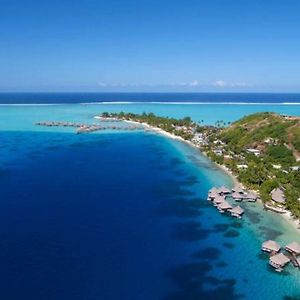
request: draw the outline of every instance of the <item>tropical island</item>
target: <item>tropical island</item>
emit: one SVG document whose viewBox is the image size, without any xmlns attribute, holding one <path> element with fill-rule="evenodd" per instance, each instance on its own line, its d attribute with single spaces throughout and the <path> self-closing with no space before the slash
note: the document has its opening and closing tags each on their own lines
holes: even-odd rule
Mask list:
<svg viewBox="0 0 300 300">
<path fill-rule="evenodd" d="M 291 116 L 277 114 L 268 112 L 249 115 L 231 124 L 227 124 L 221 120 L 217 122 L 213 126 L 205 125 L 201 122 L 195 122 L 189 117 L 179 119 L 157 116 L 152 113 L 135 114 L 131 113 L 112 113 L 104 112 L 98 118 L 104 120 L 115 120 L 138 123 L 162 130 L 191 144 L 196 147 L 216 163 L 224 168 L 238 180 L 247 189 L 255 191 L 260 197 L 266 208 L 279 213 L 290 212 L 295 219 L 300 219 L 300 118 Z"/>
</svg>

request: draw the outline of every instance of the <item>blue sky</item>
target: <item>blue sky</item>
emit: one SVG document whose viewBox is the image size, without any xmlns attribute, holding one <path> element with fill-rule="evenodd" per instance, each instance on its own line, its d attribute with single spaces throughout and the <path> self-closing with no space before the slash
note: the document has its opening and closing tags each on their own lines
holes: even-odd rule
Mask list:
<svg viewBox="0 0 300 300">
<path fill-rule="evenodd" d="M 300 92 L 300 1 L 296 0 L 197 0 L 165 0 L 121 0 L 99 1 L 54 0 L 50 1 L 22 0 L 0 0 L 0 91 L 189 91 L 193 92 L 220 91 L 265 91 Z"/>
</svg>

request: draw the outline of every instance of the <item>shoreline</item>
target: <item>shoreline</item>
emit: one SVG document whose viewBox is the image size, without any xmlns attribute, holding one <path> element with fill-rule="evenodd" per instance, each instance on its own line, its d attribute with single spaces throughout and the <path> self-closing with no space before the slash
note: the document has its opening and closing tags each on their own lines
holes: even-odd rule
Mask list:
<svg viewBox="0 0 300 300">
<path fill-rule="evenodd" d="M 160 128 L 155 127 L 148 124 L 130 120 L 121 120 L 121 121 L 132 124 L 138 125 L 142 125 L 146 128 L 154 132 L 162 135 L 169 138 L 183 142 L 188 145 L 196 149 L 203 155 L 209 159 L 211 163 L 212 163 L 232 179 L 234 185 L 240 185 L 244 185 L 238 181 L 237 177 L 228 170 L 225 166 L 217 164 L 217 163 L 212 160 L 203 152 L 195 145 L 190 141 L 188 141 L 179 136 L 177 136 L 166 131 Z M 299 229 L 300 221 L 298 220 L 293 218 L 290 211 L 286 211 L 286 212 L 281 214 L 275 213 L 280 217 L 281 217 L 287 221 L 296 231 L 299 235 L 300 231 L 300 227 Z M 93 118 L 100 120 L 104 118 L 97 116 L 96 116 Z M 261 199 L 259 199 L 260 204 L 262 205 L 262 209 L 263 209 L 264 205 Z"/>
<path fill-rule="evenodd" d="M 235 186 L 236 185 L 241 184 L 238 180 L 235 175 L 234 175 L 224 166 L 218 164 L 213 161 L 203 152 L 195 145 L 190 141 L 188 141 L 179 136 L 177 136 L 168 132 L 164 130 L 150 125 L 146 123 L 142 123 L 135 121 L 127 120 L 123 120 L 121 121 L 125 122 L 138 125 L 142 125 L 147 128 L 155 132 L 170 138 L 173 139 L 183 142 L 196 149 L 203 155 L 209 159 L 213 164 L 227 174 L 232 180 Z M 103 118 L 96 116 L 94 118 L 101 120 Z"/>
</svg>

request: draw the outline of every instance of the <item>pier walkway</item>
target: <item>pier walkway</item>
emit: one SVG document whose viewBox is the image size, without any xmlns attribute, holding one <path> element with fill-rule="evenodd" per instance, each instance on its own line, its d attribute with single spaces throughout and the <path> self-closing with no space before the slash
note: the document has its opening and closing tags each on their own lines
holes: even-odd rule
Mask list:
<svg viewBox="0 0 300 300">
<path fill-rule="evenodd" d="M 76 128 L 76 133 L 79 134 L 83 133 L 87 133 L 104 130 L 140 130 L 145 129 L 141 126 L 133 125 L 115 126 L 117 125 L 105 125 L 105 126 L 97 124 L 86 124 L 69 122 L 55 121 L 45 121 L 41 122 L 38 122 L 34 124 L 38 126 L 55 127 L 71 127 Z"/>
</svg>

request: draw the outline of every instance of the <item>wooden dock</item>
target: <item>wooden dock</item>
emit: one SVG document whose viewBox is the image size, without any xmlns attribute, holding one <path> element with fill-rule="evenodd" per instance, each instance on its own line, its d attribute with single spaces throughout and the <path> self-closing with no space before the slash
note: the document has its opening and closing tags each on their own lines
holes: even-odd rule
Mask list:
<svg viewBox="0 0 300 300">
<path fill-rule="evenodd" d="M 53 127 L 69 127 L 76 128 L 76 134 L 89 133 L 104 130 L 120 130 L 118 131 L 127 130 L 125 131 L 132 130 L 130 131 L 137 130 L 142 130 L 143 128 L 142 126 L 132 125 L 121 126 L 109 125 L 105 125 L 105 126 L 97 124 L 86 124 L 69 122 L 55 121 L 45 121 L 41 122 L 38 122 L 34 125 L 40 126 Z"/>
</svg>

